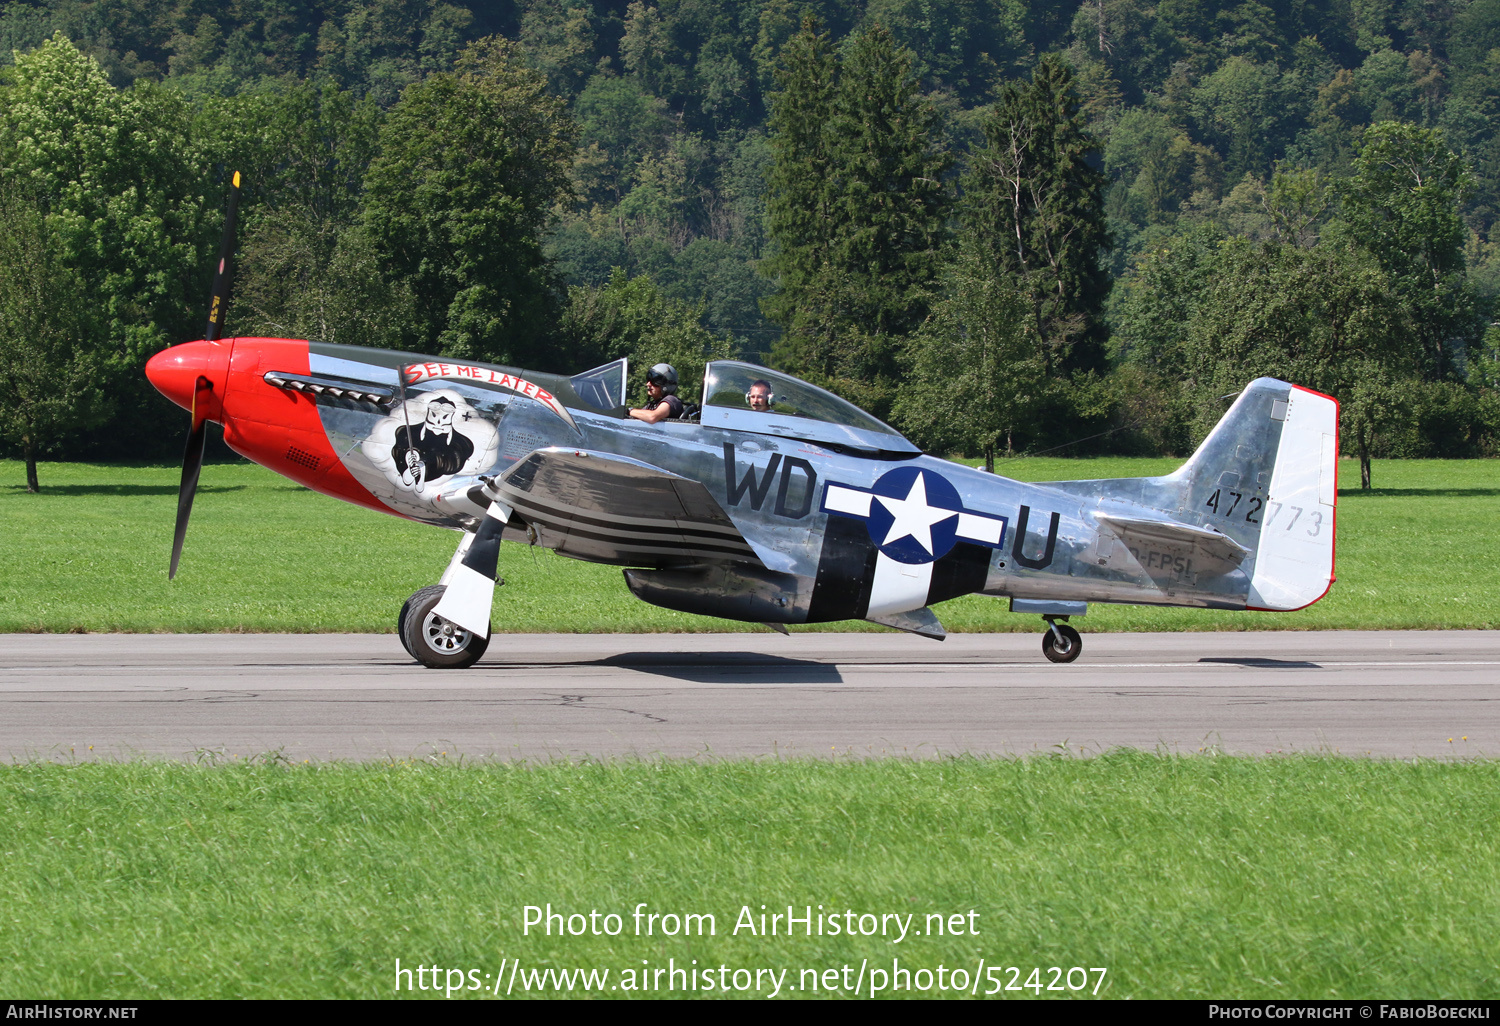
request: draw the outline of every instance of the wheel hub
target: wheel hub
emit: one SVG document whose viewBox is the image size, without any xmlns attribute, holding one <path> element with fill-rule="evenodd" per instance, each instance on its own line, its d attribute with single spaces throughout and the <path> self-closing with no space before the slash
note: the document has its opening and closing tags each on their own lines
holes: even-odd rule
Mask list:
<svg viewBox="0 0 1500 1026">
<path fill-rule="evenodd" d="M 435 651 L 445 654 L 452 654 L 463 651 L 468 645 L 472 636 L 470 632 L 438 616 L 430 611 L 423 620 L 422 635 L 427 644 Z"/>
</svg>

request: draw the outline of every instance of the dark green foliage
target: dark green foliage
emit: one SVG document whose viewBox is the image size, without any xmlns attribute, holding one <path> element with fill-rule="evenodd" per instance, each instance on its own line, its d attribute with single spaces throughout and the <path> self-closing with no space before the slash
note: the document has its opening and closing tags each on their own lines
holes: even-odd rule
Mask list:
<svg viewBox="0 0 1500 1026">
<path fill-rule="evenodd" d="M 1465 228 L 1459 215 L 1459 202 L 1472 180 L 1463 160 L 1447 149 L 1439 132 L 1393 122 L 1380 122 L 1367 130 L 1351 177 L 1342 184 L 1344 207 L 1353 238 L 1376 257 L 1410 312 L 1414 339 L 1421 352 L 1421 371 L 1430 379 L 1447 378 L 1455 369 L 1455 355 L 1477 338 L 1480 327 L 1474 299 L 1466 279 L 1464 255 Z"/>
<path fill-rule="evenodd" d="M 1084 128 L 1069 67 L 1050 56 L 1038 63 L 1030 84 L 1007 83 L 984 123 L 986 146 L 971 158 L 964 184 L 964 227 L 975 235 L 990 275 L 1014 281 L 1024 296 L 1044 376 L 1067 370 L 1103 369 L 1104 335 L 1101 313 L 1110 282 L 1101 258 L 1109 243 L 1103 208 L 1104 177 L 1089 161 L 1098 143 Z"/>
<path fill-rule="evenodd" d="M 1212 234 L 1314 251 L 1326 240 L 1370 255 L 1402 301 L 1424 380 L 1379 401 L 1388 413 L 1373 452 L 1488 451 L 1496 398 L 1481 335 L 1500 285 L 1500 1 L 1324 0 L 1287 6 L 1222 0 L 1088 0 L 1062 5 L 972 0 L 937 6 L 906 0 L 511 0 L 498 4 L 412 0 L 251 0 L 218 6 L 180 0 L 30 0 L 0 7 L 0 177 L 25 175 L 98 309 L 92 330 L 120 384 L 121 409 L 95 450 L 168 455 L 180 444 L 172 411 L 139 382 L 139 363 L 161 345 L 198 336 L 228 172 L 246 172 L 239 285 L 230 329 L 511 358 L 519 341 L 531 362 L 566 370 L 570 343 L 555 331 L 566 285 L 605 289 L 619 267 L 628 283 L 643 275 L 741 353 L 762 354 L 886 414 L 904 365 L 954 324 L 944 229 L 992 238 L 1002 219 L 973 220 L 996 184 L 983 178 L 995 98 L 1052 119 L 1051 155 L 1070 151 L 1062 137 L 1084 126 L 1100 140 L 1111 251 L 1094 214 L 1096 156 L 1061 160 L 1054 176 L 1076 207 L 1034 221 L 1089 225 L 1066 245 L 1102 251 L 1124 298 L 1112 303 L 1110 346 L 1100 313 L 1112 276 L 1070 256 L 1064 271 L 1039 275 L 1029 255 L 1047 251 L 1047 232 L 1019 236 L 1014 267 L 993 256 L 996 287 L 1022 282 L 1049 376 L 1009 440 L 1026 449 L 1135 424 L 1097 444 L 1187 446 L 1195 416 L 1185 362 L 1195 283 L 1164 279 Z M 539 161 L 559 171 L 540 189 L 495 152 L 510 131 L 458 101 L 464 46 L 496 34 L 520 41 L 509 59 L 534 71 L 529 115 L 560 127 L 564 102 L 579 125 L 576 150 L 561 142 Z M 944 149 L 966 174 L 967 214 L 944 213 Z M 1057 100 L 1063 65 L 1073 70 L 1077 107 Z M 801 31 L 807 13 L 828 27 L 821 41 Z"/>
<path fill-rule="evenodd" d="M 1412 330 L 1410 315 L 1393 293 L 1388 275 L 1365 254 L 1332 241 L 1310 251 L 1287 245 L 1258 248 L 1239 242 L 1221 250 L 1214 281 L 1186 339 L 1186 369 L 1200 387 L 1201 400 L 1206 406 L 1213 393 L 1224 394 L 1261 375 L 1275 375 L 1339 397 L 1346 445 L 1361 457 L 1366 485 L 1375 434 L 1395 419 L 1417 370 L 1410 349 L 1403 344 Z M 1205 409 L 1204 426 L 1219 412 Z"/>
<path fill-rule="evenodd" d="M 106 394 L 109 367 L 99 344 L 100 335 L 90 317 L 92 310 L 79 274 L 68 265 L 62 241 L 34 200 L 12 186 L 0 190 L 0 439 L 17 447 L 26 463 L 27 492 L 38 492 L 37 459 L 52 452 L 62 440 L 98 425 L 112 410 Z"/>
<path fill-rule="evenodd" d="M 914 340 L 911 355 L 911 386 L 897 407 L 900 418 L 930 445 L 982 453 L 990 470 L 997 450 L 1063 444 L 1097 433 L 1113 412 L 1109 391 L 1095 372 L 1104 366 L 1102 304 L 1109 284 L 1101 253 L 1108 246 L 1103 207 L 1104 176 L 1089 163 L 1097 143 L 1083 126 L 1069 68 L 1050 57 L 1037 66 L 1030 85 L 1007 83 L 983 123 L 985 146 L 971 156 L 963 187 L 960 251 L 944 277 L 943 298 Z"/>
<path fill-rule="evenodd" d="M 728 243 L 701 236 L 687 245 L 677 254 L 672 264 L 657 274 L 663 290 L 668 294 L 692 304 L 702 304 L 704 324 L 715 332 L 736 337 L 743 352 L 763 352 L 769 349 L 768 337 L 775 332 L 761 314 L 760 303 L 772 290 L 771 283 L 756 273 L 742 250 Z"/>
<path fill-rule="evenodd" d="M 779 249 L 763 266 L 764 271 L 779 280 L 781 295 L 767 301 L 766 311 L 787 329 L 802 332 L 803 323 L 818 315 L 806 308 L 819 298 L 817 282 L 831 260 L 833 240 L 833 217 L 828 187 L 835 159 L 825 135 L 836 102 L 838 64 L 830 37 L 809 20 L 784 49 L 770 119 L 774 162 L 768 173 L 768 225 Z"/>
<path fill-rule="evenodd" d="M 1465 268 L 1465 229 L 1459 213 L 1462 196 L 1472 180 L 1462 160 L 1445 147 L 1439 131 L 1386 121 L 1365 129 L 1348 176 L 1325 177 L 1314 171 L 1279 170 L 1268 189 L 1249 179 L 1219 206 L 1215 221 L 1171 238 L 1137 260 L 1114 311 L 1116 349 L 1127 360 L 1180 379 L 1197 397 L 1199 430 L 1217 417 L 1213 395 L 1236 390 L 1248 377 L 1270 373 L 1332 394 L 1341 400 L 1344 449 L 1360 458 L 1362 484 L 1369 488 L 1372 457 L 1396 452 L 1457 454 L 1484 451 L 1493 435 L 1493 385 L 1480 370 L 1463 386 L 1452 380 L 1466 354 L 1477 349 L 1476 369 L 1484 367 L 1478 297 Z M 1231 225 L 1259 240 L 1223 238 Z M 1253 202 L 1232 209 L 1231 200 L 1242 194 Z"/>
<path fill-rule="evenodd" d="M 115 429 L 87 440 L 94 451 L 139 457 L 161 452 L 159 423 L 164 400 L 135 388 L 147 358 L 167 342 L 201 335 L 210 249 L 216 232 L 211 204 L 204 201 L 207 180 L 190 144 L 190 109 L 178 94 L 155 86 L 119 91 L 109 84 L 98 64 L 59 35 L 15 62 L 0 93 L 0 180 L 19 185 L 47 219 L 48 230 L 61 240 L 62 261 L 81 282 L 89 305 L 87 335 L 82 345 L 98 358 L 97 373 L 122 400 Z"/>
<path fill-rule="evenodd" d="M 894 391 L 901 340 L 924 320 L 940 269 L 949 193 L 942 179 L 951 160 L 939 147 L 940 132 L 935 108 L 920 95 L 910 52 L 897 47 L 889 32 L 876 26 L 852 38 L 841 55 L 833 52 L 828 38 L 810 21 L 788 47 L 770 122 L 776 161 L 770 176 L 769 222 L 778 250 L 763 265 L 780 290 L 766 301 L 767 312 L 787 333 L 775 356 L 783 365 L 831 385 L 883 415 Z"/>
<path fill-rule="evenodd" d="M 1024 28 L 1029 8 L 1049 5 L 1024 4 L 1018 0 L 959 0 L 938 5 L 912 0 L 873 0 L 866 9 L 865 22 L 887 26 L 897 40 L 924 61 L 923 73 L 939 88 L 953 92 L 968 104 L 982 102 L 996 82 L 1017 70 L 1028 55 Z"/>
<path fill-rule="evenodd" d="M 572 95 L 580 88 L 594 66 L 599 17 L 588 3 L 553 0 L 534 0 L 521 17 L 519 39 L 527 63 L 547 75 L 549 91 L 558 95 Z"/>
<path fill-rule="evenodd" d="M 1121 115 L 1110 136 L 1104 155 L 1105 170 L 1116 180 L 1108 195 L 1107 209 L 1119 221 L 1138 224 L 1172 223 L 1181 205 L 1199 190 L 1214 188 L 1222 175 L 1212 150 L 1195 144 L 1162 113 L 1137 108 Z"/>
<path fill-rule="evenodd" d="M 643 158 L 659 156 L 665 148 L 671 127 L 665 103 L 645 90 L 635 79 L 600 74 L 592 77 L 574 105 L 579 127 L 580 156 L 578 171 L 584 200 L 616 204 L 629 192 L 635 181 L 636 170 Z"/>
<path fill-rule="evenodd" d="M 1157 87 L 1170 73 L 1174 63 L 1183 57 L 1183 40 L 1175 37 L 1166 19 L 1157 19 L 1153 10 L 1139 0 L 1094 0 L 1077 6 L 1071 25 L 1075 53 L 1100 61 L 1118 84 L 1124 101 L 1134 106 L 1142 103 L 1146 93 Z M 1183 33 L 1190 39 L 1194 33 Z"/>
<path fill-rule="evenodd" d="M 942 181 L 952 159 L 939 149 L 940 127 L 935 109 L 922 99 L 913 67 L 914 53 L 898 46 L 891 35 L 877 26 L 853 38 L 842 55 L 838 93 L 827 130 L 832 161 L 829 206 L 836 232 L 830 250 L 831 263 L 851 276 L 855 291 L 844 296 L 841 317 L 865 332 L 891 335 L 908 334 L 925 318 L 927 300 L 940 268 L 938 250 L 943 241 L 949 195 Z"/>
<path fill-rule="evenodd" d="M 326 78 L 318 83 L 300 82 L 278 95 L 242 100 L 226 109 L 225 115 L 248 123 L 257 136 L 263 166 L 249 168 L 256 184 L 255 202 L 277 209 L 298 208 L 322 219 L 347 220 L 356 215 L 361 202 L 364 176 L 377 150 L 380 113 L 371 96 L 360 100 L 353 91 L 342 89 Z"/>
<path fill-rule="evenodd" d="M 1332 395 L 1340 400 L 1344 451 L 1360 457 L 1363 485 L 1369 488 L 1370 460 L 1408 417 L 1417 394 L 1421 354 L 1410 345 L 1413 315 L 1376 259 L 1335 236 L 1310 249 L 1290 243 L 1252 244 L 1242 239 L 1224 239 L 1213 229 L 1201 229 L 1142 259 L 1116 311 L 1119 344 L 1126 359 L 1156 374 L 1166 373 L 1184 392 L 1176 415 L 1195 421 L 1195 437 L 1201 437 L 1223 412 L 1222 396 L 1239 391 L 1245 382 L 1262 375 L 1281 377 Z"/>
<path fill-rule="evenodd" d="M 438 73 L 409 88 L 381 127 L 381 153 L 366 176 L 365 225 L 379 250 L 387 255 L 386 278 L 393 286 L 407 288 L 415 300 L 410 347 L 418 351 L 507 363 L 536 360 L 538 340 L 548 337 L 557 312 L 552 273 L 542 253 L 542 233 L 552 204 L 570 192 L 568 173 L 573 157 L 572 126 L 560 100 L 546 95 L 544 78 L 518 62 L 513 44 L 492 38 L 466 50 L 454 74 Z"/>
<path fill-rule="evenodd" d="M 609 224 L 602 225 L 592 224 L 587 219 L 577 218 L 560 225 L 548 240 L 547 253 L 561 278 L 574 285 L 596 287 L 608 281 L 613 270 L 617 268 L 624 269 L 630 267 L 630 258 L 625 239 Z"/>
<path fill-rule="evenodd" d="M 1217 280 L 1219 254 L 1226 235 L 1214 222 L 1204 222 L 1187 228 L 1152 249 L 1138 255 L 1131 270 L 1111 296 L 1110 313 L 1114 331 L 1110 343 L 1118 363 L 1139 365 L 1171 377 L 1184 377 L 1188 356 L 1184 349 L 1185 327 L 1209 296 Z"/>
<path fill-rule="evenodd" d="M 277 96 L 238 97 L 205 105 L 225 122 L 250 128 L 225 141 L 224 150 L 250 158 L 237 163 L 246 173 L 248 195 L 242 205 L 242 262 L 230 326 L 231 333 L 314 338 L 327 341 L 393 346 L 401 343 L 411 315 L 408 293 L 382 279 L 380 253 L 360 221 L 363 181 L 377 148 L 380 114 L 372 98 L 358 99 L 327 80 L 320 84 L 302 83 Z"/>
<path fill-rule="evenodd" d="M 387 105 L 394 103 L 403 87 L 432 72 L 449 70 L 464 45 L 489 34 L 516 31 L 514 11 L 510 4 L 454 5 L 434 0 L 381 0 L 353 5 L 342 0 L 252 0 L 231 5 L 205 5 L 188 0 L 100 2 L 53 0 L 36 5 L 8 4 L 0 19 L 0 63 L 9 62 L 12 49 L 27 49 L 59 30 L 97 59 L 115 85 L 168 80 L 185 93 L 197 96 L 246 93 L 313 76 L 332 78 Z"/>
<path fill-rule="evenodd" d="M 894 412 L 900 424 L 931 451 L 984 454 L 985 469 L 993 473 L 995 453 L 1012 451 L 1017 431 L 1029 440 L 1028 422 L 1041 406 L 1049 385 L 1029 323 L 1031 319 L 1027 298 L 1012 279 L 995 276 L 990 262 L 973 242 L 964 246 L 949 275 L 942 298 L 911 343 L 908 385 L 897 400 Z"/>
<path fill-rule="evenodd" d="M 602 288 L 575 287 L 569 290 L 569 305 L 563 317 L 561 331 L 569 356 L 580 368 L 624 357 L 628 358 L 631 375 L 627 391 L 633 403 L 645 402 L 646 373 L 653 364 L 667 362 L 675 367 L 681 388 L 678 394 L 687 402 L 697 401 L 706 362 L 734 355 L 730 341 L 705 329 L 700 322 L 701 310 L 664 294 L 646 275 L 630 279 L 618 268 Z"/>
<path fill-rule="evenodd" d="M 1389 426 L 1381 448 L 1390 455 L 1402 458 L 1421 458 L 1437 453 L 1462 457 L 1493 457 L 1500 454 L 1500 392 L 1493 387 L 1468 387 L 1456 381 L 1422 383 L 1410 389 L 1404 394 L 1400 420 Z"/>
<path fill-rule="evenodd" d="M 167 337 L 184 337 L 195 320 L 186 296 L 204 277 L 209 232 L 201 192 L 206 183 L 194 163 L 188 138 L 189 110 L 175 93 L 159 89 L 116 90 L 106 81 L 98 65 L 59 35 L 18 61 L 0 98 L 0 176 L 24 182 L 62 241 L 66 261 L 77 270 L 96 301 L 113 360 L 123 368 L 138 367 Z"/>
<path fill-rule="evenodd" d="M 1237 182 L 1247 174 L 1258 174 L 1284 152 L 1306 115 L 1295 79 L 1281 73 L 1275 65 L 1259 63 L 1237 55 L 1228 59 L 1191 92 L 1190 109 L 1202 138 L 1224 158 L 1224 181 Z"/>
<path fill-rule="evenodd" d="M 243 269 L 232 309 L 231 328 L 237 334 L 317 339 L 323 341 L 394 348 L 408 344 L 421 326 L 414 323 L 415 304 L 409 280 L 388 281 L 382 273 L 386 263 L 370 232 L 360 223 L 318 219 L 296 208 L 262 212 L 245 233 L 241 249 Z"/>
</svg>

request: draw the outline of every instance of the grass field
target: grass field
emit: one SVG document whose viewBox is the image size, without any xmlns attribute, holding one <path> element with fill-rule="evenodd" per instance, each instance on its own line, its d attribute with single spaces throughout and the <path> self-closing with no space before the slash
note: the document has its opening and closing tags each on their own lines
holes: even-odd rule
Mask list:
<svg viewBox="0 0 1500 1026">
<path fill-rule="evenodd" d="M 1115 752 L 1096 759 L 595 764 L 542 766 L 330 765 L 32 764 L 0 767 L 0 885 L 6 922 L 0 949 L 0 989 L 9 997 L 394 997 L 397 964 L 469 971 L 442 983 L 488 988 L 520 960 L 519 997 L 532 970 L 610 970 L 606 987 L 647 964 L 785 970 L 782 995 L 806 996 L 804 970 L 822 970 L 867 967 L 926 969 L 931 987 L 939 964 L 988 990 L 979 962 L 1004 968 L 999 984 L 1024 984 L 1032 969 L 1107 968 L 1100 997 L 1493 998 L 1500 990 L 1499 763 L 1378 762 L 1307 757 L 1254 760 Z M 963 917 L 955 935 L 871 936 L 760 936 L 733 929 L 747 905 L 759 930 L 760 907 L 829 913 L 900 914 L 921 931 L 932 912 Z M 622 916 L 616 937 L 522 934 L 525 905 Z M 631 912 L 644 901 L 647 912 L 713 914 L 714 936 L 635 936 Z M 1039 996 L 1090 996 L 1089 987 Z M 1025 988 L 998 996 L 1036 998 Z"/>
<path fill-rule="evenodd" d="M 585 969 L 608 996 L 671 996 L 692 968 L 701 995 L 840 996 L 906 981 L 901 997 L 980 992 L 1015 997 L 1202 998 L 1493 998 L 1500 990 L 1500 876 L 1500 762 L 1370 762 L 1315 755 L 1256 760 L 1114 751 L 1093 758 L 613 763 L 287 765 L 276 753 L 220 764 L 0 764 L 0 993 L 10 998 L 423 997 L 584 993 L 585 981 L 556 974 Z M 19 465 L 0 463 L 0 630 L 388 631 L 400 601 L 444 567 L 455 537 L 316 496 L 248 464 L 207 466 L 178 581 L 165 581 L 177 469 L 43 465 L 43 495 L 25 495 Z M 1312 610 L 1279 616 L 1096 606 L 1083 626 L 1092 629 L 1497 627 L 1496 463 L 1377 463 L 1377 491 L 1341 493 L 1338 585 Z M 655 609 L 629 597 L 617 571 L 508 546 L 496 624 L 511 631 L 716 630 L 737 625 Z M 734 929 L 746 909 L 758 926 L 764 912 L 853 913 L 856 924 L 926 931 L 940 917 L 948 936 L 760 936 Z M 1144 475 L 1171 469 L 1170 462 L 1029 460 L 1000 468 L 1025 480 Z M 617 917 L 618 936 L 523 933 L 526 905 Z M 1036 629 L 995 601 L 969 597 L 939 609 L 951 630 Z M 713 936 L 637 936 L 633 911 L 714 916 Z"/>
<path fill-rule="evenodd" d="M 396 612 L 409 593 L 437 579 L 451 554 L 457 536 L 318 496 L 252 464 L 205 466 L 178 579 L 168 583 L 166 573 L 179 474 L 178 468 L 42 464 L 40 495 L 26 495 L 21 464 L 0 461 L 0 519 L 7 543 L 0 550 L 0 631 L 186 631 L 393 632 Z M 1375 464 L 1376 489 L 1340 491 L 1337 583 L 1324 601 L 1290 615 L 1094 605 L 1080 625 L 1085 631 L 1148 630 L 1491 628 L 1500 626 L 1500 548 L 1492 540 L 1500 504 L 1500 465 L 1493 461 L 1388 461 Z M 504 546 L 499 570 L 508 584 L 496 594 L 496 630 L 581 632 L 742 630 L 741 624 L 650 607 L 629 595 L 617 569 L 580 563 L 541 550 Z M 1140 476 L 1171 471 L 1178 461 L 1026 459 L 1005 464 L 999 472 L 1023 480 Z M 1011 615 L 1001 601 L 971 595 L 937 607 L 944 624 L 953 631 L 1035 631 L 1036 617 Z M 883 630 L 857 621 L 821 629 Z M 1340 480 L 1358 481 L 1357 468 L 1346 460 Z"/>
</svg>

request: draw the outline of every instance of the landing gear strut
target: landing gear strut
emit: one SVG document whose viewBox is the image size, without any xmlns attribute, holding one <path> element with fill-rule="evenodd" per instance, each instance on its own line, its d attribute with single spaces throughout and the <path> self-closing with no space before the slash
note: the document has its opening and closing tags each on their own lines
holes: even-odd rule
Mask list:
<svg viewBox="0 0 1500 1026">
<path fill-rule="evenodd" d="M 429 668 L 466 668 L 477 662 L 487 648 L 489 637 L 481 637 L 438 616 L 433 611 L 447 589 L 442 585 L 431 585 L 418 590 L 404 604 L 398 619 L 398 631 L 402 644 L 413 658 Z"/>
<path fill-rule="evenodd" d="M 1055 663 L 1067 663 L 1076 660 L 1081 653 L 1082 643 L 1080 633 L 1066 623 L 1068 616 L 1044 615 L 1044 619 L 1048 624 L 1048 629 L 1042 638 L 1042 649 L 1047 659 Z"/>
</svg>

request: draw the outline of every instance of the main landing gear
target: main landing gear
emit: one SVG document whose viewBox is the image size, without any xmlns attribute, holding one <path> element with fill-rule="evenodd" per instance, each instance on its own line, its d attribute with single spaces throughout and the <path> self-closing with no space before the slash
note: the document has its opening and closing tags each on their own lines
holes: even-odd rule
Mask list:
<svg viewBox="0 0 1500 1026">
<path fill-rule="evenodd" d="M 403 646 L 412 657 L 429 668 L 467 668 L 479 660 L 488 647 L 489 637 L 481 637 L 436 615 L 433 611 L 447 589 L 444 585 L 431 585 L 418 590 L 404 604 L 398 617 L 398 632 Z"/>
<path fill-rule="evenodd" d="M 1076 660 L 1081 653 L 1082 641 L 1078 631 L 1066 623 L 1068 616 L 1044 615 L 1044 619 L 1048 624 L 1048 629 L 1042 638 L 1042 649 L 1047 659 L 1055 663 L 1067 663 Z"/>
</svg>

